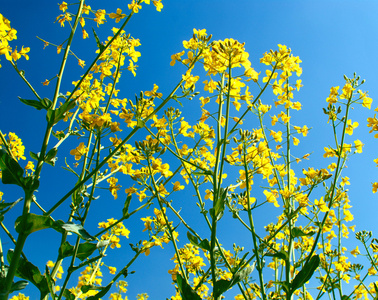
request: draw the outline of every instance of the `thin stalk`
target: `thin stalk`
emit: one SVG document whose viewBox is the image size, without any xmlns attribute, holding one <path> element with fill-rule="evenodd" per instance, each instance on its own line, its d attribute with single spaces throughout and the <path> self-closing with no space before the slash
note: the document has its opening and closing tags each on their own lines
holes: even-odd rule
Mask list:
<svg viewBox="0 0 378 300">
<path fill-rule="evenodd" d="M 78 11 L 76 15 L 75 21 L 70 34 L 65 51 L 58 76 L 53 99 L 51 109 L 54 110 L 56 106 L 59 94 L 61 82 L 63 78 L 63 75 L 71 44 L 79 22 L 82 12 L 83 6 L 85 1 L 81 0 L 79 6 Z M 45 134 L 37 165 L 36 168 L 35 175 L 38 179 L 40 176 L 41 170 L 44 160 L 47 148 L 51 134 L 52 130 L 53 124 L 48 123 Z"/>
<path fill-rule="evenodd" d="M 336 188 L 336 184 L 338 180 L 341 173 L 342 169 L 340 166 L 342 165 L 344 144 L 345 134 L 347 123 L 350 106 L 353 95 L 352 93 L 350 97 L 348 100 L 346 107 L 345 119 L 343 127 L 340 145 L 340 149 L 337 149 L 338 153 L 337 166 L 335 171 L 334 180 L 332 184 L 328 207 L 330 209 L 334 203 L 335 192 Z M 321 225 L 319 226 L 319 230 L 316 236 L 311 250 L 306 261 L 307 263 L 311 258 L 311 257 L 315 251 L 322 229 L 323 228 L 327 218 L 329 214 L 329 209 L 325 214 L 322 221 Z"/>
<path fill-rule="evenodd" d="M 5 267 L 4 256 L 2 244 L 1 239 L 0 237 L 0 263 L 1 275 L 5 274 Z"/>
<path fill-rule="evenodd" d="M 243 142 L 244 162 L 244 168 L 246 180 L 246 185 L 247 209 L 248 217 L 252 236 L 253 244 L 253 251 L 255 255 L 256 259 L 257 269 L 259 276 L 260 287 L 262 298 L 262 299 L 266 300 L 265 288 L 264 284 L 263 273 L 263 269 L 262 262 L 259 255 L 258 250 L 259 246 L 258 246 L 255 232 L 255 228 L 253 219 L 252 215 L 250 199 L 250 194 L 249 175 L 248 164 L 246 160 L 246 155 L 247 151 L 245 142 Z"/>
<path fill-rule="evenodd" d="M 40 102 L 42 99 L 35 90 L 32 86 L 28 81 L 24 75 L 24 72 L 23 72 L 18 69 L 16 64 L 12 61 L 10 61 L 10 62 L 18 74 L 24 81 L 33 93 L 38 99 Z"/>
<path fill-rule="evenodd" d="M 289 199 L 287 199 L 285 204 L 287 212 L 287 218 L 290 219 L 288 223 L 289 227 L 289 233 L 288 256 L 288 260 L 286 263 L 286 282 L 288 286 L 290 286 L 291 276 L 291 267 L 294 254 L 293 251 L 293 241 L 292 232 L 293 222 L 291 216 L 291 214 L 294 208 L 294 200 L 292 195 L 290 195 Z M 286 108 L 286 113 L 288 120 L 286 124 L 286 162 L 287 182 L 287 186 L 289 193 L 291 190 L 291 150 L 290 145 L 291 147 L 290 122 L 290 107 Z M 289 80 L 286 81 L 287 86 L 286 91 L 287 97 L 289 97 Z M 286 293 L 287 300 L 292 299 L 293 295 L 290 293 Z"/>
<path fill-rule="evenodd" d="M 159 204 L 161 212 L 162 212 L 169 234 L 171 238 L 179 265 L 183 276 L 186 282 L 189 284 L 187 276 L 183 266 L 179 252 L 172 229 L 165 212 L 164 211 L 162 203 L 163 201 L 160 196 L 158 188 L 154 177 L 153 174 L 149 157 L 147 157 L 148 167 L 150 173 L 150 177 L 152 181 L 155 194 Z"/>
<path fill-rule="evenodd" d="M 7 275 L 5 279 L 3 287 L 4 291 L 3 293 L 0 293 L 0 300 L 7 300 L 12 286 L 14 277 L 16 274 L 17 267 L 22 253 L 23 252 L 23 248 L 27 238 L 28 234 L 24 233 L 25 232 L 20 232 L 16 243 L 12 259 L 9 263 L 11 263 L 10 264 Z M 33 191 L 30 191 L 26 190 L 25 193 L 25 202 L 29 201 L 30 203 L 31 201 Z M 27 215 L 28 211 L 25 211 L 25 206 L 24 208 L 23 215 Z"/>
<path fill-rule="evenodd" d="M 221 132 L 222 109 L 223 105 L 223 96 L 224 80 L 225 74 L 222 75 L 221 84 L 219 98 L 219 103 L 217 123 L 217 135 L 216 158 L 213 175 L 213 210 L 219 196 L 218 184 L 218 180 L 222 179 L 218 177 L 223 175 L 218 173 L 218 169 L 220 160 L 221 151 L 220 150 L 222 133 Z M 211 229 L 210 252 L 210 259 L 213 289 L 214 290 L 217 279 L 216 278 L 216 269 L 215 252 L 214 254 L 216 240 L 217 216 L 214 215 L 212 218 Z M 230 81 L 229 84 L 230 87 Z"/>
</svg>

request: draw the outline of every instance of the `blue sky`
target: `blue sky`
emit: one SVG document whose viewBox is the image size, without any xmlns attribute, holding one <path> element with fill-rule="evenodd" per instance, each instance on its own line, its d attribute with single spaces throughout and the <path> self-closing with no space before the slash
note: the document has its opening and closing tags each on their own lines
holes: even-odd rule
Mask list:
<svg viewBox="0 0 378 300">
<path fill-rule="evenodd" d="M 121 89 L 122 97 L 132 98 L 142 90 L 151 90 L 155 82 L 163 93 L 168 93 L 180 78 L 183 70 L 180 66 L 170 67 L 170 55 L 183 50 L 182 41 L 190 39 L 193 28 L 201 29 L 206 28 L 208 33 L 213 35 L 214 40 L 232 38 L 245 43 L 253 67 L 259 72 L 265 69 L 258 63 L 264 52 L 277 48 L 277 44 L 286 44 L 303 62 L 302 88 L 295 98 L 303 104 L 303 110 L 295 115 L 296 122 L 312 128 L 308 136 L 302 139 L 300 148 L 303 153 L 313 152 L 309 166 L 324 167 L 331 163 L 322 158 L 324 147 L 331 143 L 331 128 L 326 123 L 327 118 L 322 111 L 331 86 L 343 85 L 343 74 L 352 77 L 354 72 L 367 80 L 361 89 L 369 91 L 370 98 L 377 99 L 377 75 L 378 24 L 376 20 L 378 1 L 305 1 L 203 0 L 163 0 L 164 8 L 159 14 L 153 7 L 145 7 L 133 17 L 126 30 L 141 41 L 139 67 L 135 78 L 130 74 L 124 74 Z M 62 56 L 56 55 L 56 49 L 50 46 L 43 50 L 43 44 L 36 36 L 57 44 L 63 42 L 68 31 L 68 24 L 64 29 L 54 20 L 60 14 L 56 1 L 45 0 L 33 2 L 23 0 L 19 1 L 8 1 L 2 5 L 0 12 L 11 21 L 11 26 L 19 31 L 14 45 L 31 47 L 30 61 L 20 60 L 19 66 L 42 97 L 53 98 L 53 86 L 43 87 L 42 82 L 56 75 Z M 371 182 L 378 180 L 377 170 L 372 160 L 378 157 L 376 149 L 377 143 L 366 127 L 366 119 L 374 114 L 373 109 L 378 105 L 373 101 L 372 110 L 359 108 L 352 112 L 351 118 L 360 124 L 354 135 L 365 143 L 364 154 L 355 156 L 349 161 L 345 175 L 351 179 L 350 193 L 357 230 L 365 229 L 374 231 L 378 224 L 376 218 L 377 196 L 371 193 Z M 1 57 L 0 82 L 0 128 L 3 133 L 16 132 L 22 139 L 28 151 L 39 152 L 46 124 L 43 113 L 24 106 L 16 97 L 29 99 L 33 96 L 5 59 Z M 132 268 L 138 272 L 126 279 L 129 283 L 129 299 L 134 299 L 137 293 L 147 292 L 151 299 L 166 299 L 175 293 L 167 270 L 174 266 L 169 260 L 173 255 L 173 249 L 169 244 L 167 253 L 154 247 L 149 257 L 144 257 Z M 42 180 L 38 195 L 46 207 L 69 190 L 69 183 L 75 179 L 67 177 L 62 185 L 60 166 L 53 168 L 46 166 L 42 174 L 48 181 Z M 42 267 L 46 260 L 55 258 L 48 248 L 50 243 L 59 244 L 59 235 L 54 235 L 53 241 L 45 239 L 52 231 L 38 233 L 27 242 L 25 253 L 33 248 L 30 260 Z M 94 58 L 95 45 L 93 38 L 83 42 L 80 38 L 76 38 L 73 50 L 79 57 Z M 84 72 L 71 57 L 61 91 L 72 90 L 72 82 Z M 122 208 L 122 203 L 109 198 L 104 206 L 104 201 L 95 206 L 96 214 L 104 214 L 103 220 L 114 216 L 114 212 Z M 104 8 L 108 12 L 114 12 L 118 7 L 127 12 L 127 1 L 105 1 L 94 0 L 87 3 L 95 9 Z M 95 28 L 101 40 L 105 40 L 115 24 L 110 21 L 98 29 L 92 23 L 86 28 L 91 37 L 91 25 Z M 0 185 L 7 202 L 22 196 L 16 188 Z M 117 260 L 126 261 L 129 252 L 127 240 L 121 249 L 117 250 Z M 234 236 L 237 229 L 222 225 L 225 236 Z M 144 225 L 136 217 L 131 225 L 137 233 Z M 271 103 L 274 94 L 268 93 L 262 99 L 264 103 Z M 12 246 L 1 231 L 1 237 L 6 249 Z M 185 113 L 199 114 L 191 111 L 194 103 L 187 103 Z M 138 236 L 131 235 L 130 242 L 138 241 Z M 166 264 L 155 264 L 165 258 Z M 64 163 L 64 157 L 59 157 L 59 163 Z M 12 228 L 12 223 L 6 219 L 6 224 Z M 28 288 L 29 294 L 36 293 L 33 289 Z M 180 242 L 184 243 L 186 238 L 182 235 Z M 98 222 L 95 217 L 92 223 Z"/>
</svg>

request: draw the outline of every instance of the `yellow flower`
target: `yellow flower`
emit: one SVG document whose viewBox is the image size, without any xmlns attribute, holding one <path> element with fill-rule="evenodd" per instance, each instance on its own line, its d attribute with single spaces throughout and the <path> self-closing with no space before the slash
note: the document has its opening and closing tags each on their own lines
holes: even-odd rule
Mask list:
<svg viewBox="0 0 378 300">
<path fill-rule="evenodd" d="M 89 37 L 88 32 L 87 34 L 86 30 L 82 29 L 82 35 L 83 39 L 85 39 Z"/>
<path fill-rule="evenodd" d="M 170 65 L 173 66 L 175 65 L 176 61 L 181 61 L 181 56 L 185 54 L 185 50 L 182 50 L 184 51 L 171 55 L 171 60 Z"/>
<path fill-rule="evenodd" d="M 160 12 L 161 12 L 161 11 L 163 7 L 163 3 L 162 5 L 161 0 L 153 0 L 153 4 L 155 5 L 157 11 Z"/>
<path fill-rule="evenodd" d="M 216 82 L 212 81 L 214 80 L 207 81 L 209 80 L 206 80 L 202 82 L 205 84 L 204 90 L 207 91 L 209 91 L 209 93 L 213 93 L 216 88 L 217 87 Z"/>
<path fill-rule="evenodd" d="M 129 66 L 126 68 L 130 71 L 131 71 L 135 78 L 136 75 L 136 71 L 135 73 L 137 67 L 139 66 L 135 65 L 134 66 L 133 60 L 129 60 Z"/>
<path fill-rule="evenodd" d="M 26 297 L 24 294 L 20 293 L 16 296 L 16 295 L 9 299 L 12 300 L 29 300 L 29 297 Z"/>
<path fill-rule="evenodd" d="M 46 267 L 53 268 L 54 266 L 54 262 L 53 262 L 50 260 L 49 260 L 46 265 L 48 266 Z"/>
<path fill-rule="evenodd" d="M 378 272 L 377 271 L 374 267 L 375 266 L 370 267 L 368 270 L 368 274 L 370 275 L 374 275 Z"/>
<path fill-rule="evenodd" d="M 378 189 L 378 182 L 376 182 L 372 184 L 373 189 L 373 193 L 376 193 Z"/>
<path fill-rule="evenodd" d="M 314 203 L 315 205 L 319 207 L 319 208 L 322 212 L 326 212 L 330 210 L 329 209 L 325 202 L 324 201 L 322 196 L 320 199 L 321 200 L 315 200 Z"/>
<path fill-rule="evenodd" d="M 362 153 L 362 147 L 365 145 L 359 140 L 358 140 L 354 141 L 355 146 L 354 144 L 354 146 L 356 150 L 356 153 Z"/>
<path fill-rule="evenodd" d="M 367 92 L 363 92 L 360 90 L 358 90 L 359 95 L 359 99 L 362 100 L 362 106 L 367 108 L 369 109 L 371 108 L 372 100 L 373 102 L 372 98 L 368 97 Z"/>
<path fill-rule="evenodd" d="M 359 123 L 358 122 L 354 122 L 352 125 L 352 120 L 348 119 L 347 123 L 346 130 L 345 129 L 346 134 L 352 135 L 353 134 L 353 130 L 358 127 Z"/>
<path fill-rule="evenodd" d="M 176 183 L 172 183 L 174 184 L 173 191 L 177 191 L 185 189 L 184 188 L 183 184 L 182 186 L 181 183 L 178 181 L 174 182 Z"/>
<path fill-rule="evenodd" d="M 148 97 L 156 97 L 160 98 L 164 95 L 161 93 L 157 93 L 157 91 L 159 87 L 155 84 L 154 83 L 154 87 L 152 91 L 147 91 L 143 94 L 146 95 Z"/>
<path fill-rule="evenodd" d="M 360 254 L 360 252 L 358 248 L 358 246 L 356 246 L 356 248 L 351 251 L 351 254 L 356 257 L 356 256 Z"/>
<path fill-rule="evenodd" d="M 251 67 L 246 70 L 245 71 L 244 76 L 248 77 L 248 79 L 246 81 L 254 80 L 252 81 L 256 82 L 258 81 L 258 77 L 260 73 L 258 73 Z"/>
<path fill-rule="evenodd" d="M 25 160 L 26 158 L 24 155 L 25 150 L 25 146 L 23 145 L 22 141 L 15 133 L 11 132 L 9 132 L 8 137 L 8 143 L 9 145 L 13 156 L 18 160 L 20 159 Z"/>
<path fill-rule="evenodd" d="M 160 225 L 164 226 L 165 224 L 166 226 L 166 220 L 164 216 L 166 210 L 164 206 L 163 211 L 159 210 L 156 208 L 154 209 L 154 213 L 156 216 L 156 218 Z"/>
<path fill-rule="evenodd" d="M 351 97 L 354 90 L 354 89 L 350 83 L 346 83 L 342 89 L 342 95 L 340 95 L 340 99 L 349 99 Z"/>
<path fill-rule="evenodd" d="M 82 156 L 86 154 L 89 150 L 89 149 L 85 147 L 83 142 L 81 143 L 80 143 L 78 147 L 70 151 L 70 154 L 75 156 L 75 160 L 80 160 Z"/>
<path fill-rule="evenodd" d="M 149 231 L 153 230 L 152 229 L 152 226 L 151 225 L 153 221 L 151 218 L 152 217 L 147 216 L 149 217 L 143 218 L 140 219 L 144 222 L 144 224 L 145 228 L 144 228 L 143 232 L 148 230 Z"/>
<path fill-rule="evenodd" d="M 350 178 L 346 176 L 342 178 L 342 182 L 339 184 L 342 186 L 346 185 L 350 185 L 349 179 Z"/>
<path fill-rule="evenodd" d="M 59 6 L 59 9 L 63 12 L 65 12 L 66 11 L 68 7 L 67 8 L 67 3 L 66 2 L 62 2 Z"/>
<path fill-rule="evenodd" d="M 206 201 L 208 199 L 213 200 L 213 192 L 208 189 L 204 192 L 206 193 L 205 197 Z"/>
<path fill-rule="evenodd" d="M 126 14 L 122 14 L 122 10 L 119 8 L 117 8 L 117 12 L 115 13 L 110 13 L 109 17 L 116 20 L 114 21 L 117 23 L 122 19 L 126 17 Z"/>
<path fill-rule="evenodd" d="M 272 130 L 271 129 L 270 135 L 273 136 L 274 140 L 277 142 L 281 142 L 282 140 L 282 132 L 280 131 L 276 132 Z"/>
<path fill-rule="evenodd" d="M 118 179 L 113 177 L 109 178 L 108 177 L 107 181 L 109 184 L 109 190 L 113 196 L 116 201 L 117 197 L 117 191 L 120 190 L 121 186 L 119 185 L 117 185 Z"/>
<path fill-rule="evenodd" d="M 85 65 L 85 61 L 80 59 L 78 59 L 78 63 L 80 67 L 81 66 L 83 69 Z"/>
<path fill-rule="evenodd" d="M 128 4 L 128 8 L 134 12 L 132 13 L 137 13 L 139 12 L 139 8 L 140 9 L 143 7 L 136 2 L 134 1 L 136 0 L 133 0 L 131 4 Z"/>
<path fill-rule="evenodd" d="M 279 207 L 280 206 L 277 201 L 278 196 L 278 192 L 275 190 L 270 191 L 266 190 L 263 191 L 263 192 L 266 197 L 266 200 L 271 203 L 273 203 L 275 207 Z"/>
<path fill-rule="evenodd" d="M 97 27 L 102 24 L 106 21 L 106 12 L 107 11 L 103 10 L 100 9 L 96 11 L 94 20 L 97 24 Z"/>
<path fill-rule="evenodd" d="M 336 155 L 335 150 L 331 149 L 333 148 L 324 147 L 325 154 L 322 156 L 326 158 L 329 157 L 335 157 Z"/>
</svg>

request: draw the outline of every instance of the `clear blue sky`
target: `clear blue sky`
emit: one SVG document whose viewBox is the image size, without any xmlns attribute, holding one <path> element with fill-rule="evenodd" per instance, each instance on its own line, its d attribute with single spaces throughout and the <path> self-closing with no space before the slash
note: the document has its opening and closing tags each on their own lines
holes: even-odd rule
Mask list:
<svg viewBox="0 0 378 300">
<path fill-rule="evenodd" d="M 357 155 L 350 160 L 345 175 L 351 179 L 350 197 L 357 230 L 367 229 L 378 234 L 376 212 L 378 199 L 371 191 L 371 182 L 378 181 L 378 173 L 372 160 L 378 157 L 377 144 L 369 134 L 365 119 L 373 115 L 373 109 L 377 107 L 378 91 L 377 57 L 378 42 L 377 1 L 302 1 L 210 0 L 163 0 L 164 8 L 159 14 L 153 7 L 144 6 L 140 13 L 134 16 L 126 30 L 141 41 L 139 67 L 135 78 L 130 74 L 124 74 L 120 97 L 132 98 L 142 90 L 151 90 L 155 82 L 166 94 L 177 82 L 183 69 L 178 66 L 173 67 L 169 65 L 171 55 L 182 50 L 182 41 L 191 38 L 193 28 L 201 29 L 206 28 L 208 33 L 213 35 L 214 40 L 233 38 L 245 43 L 253 66 L 258 72 L 265 69 L 258 63 L 264 52 L 277 48 L 277 44 L 286 44 L 303 62 L 302 89 L 295 97 L 304 107 L 296 116 L 297 123 L 313 127 L 307 138 L 301 138 L 301 153 L 314 152 L 309 165 L 323 168 L 330 163 L 322 159 L 323 147 L 332 142 L 330 128 L 326 123 L 327 118 L 322 111 L 331 86 L 343 85 L 343 74 L 352 77 L 354 71 L 367 80 L 362 89 L 368 91 L 373 100 L 372 111 L 358 108 L 350 117 L 361 124 L 353 136 L 366 144 L 362 155 Z M 25 70 L 26 76 L 42 97 L 53 98 L 53 86 L 45 87 L 40 83 L 55 76 L 62 56 L 57 56 L 54 48 L 50 46 L 43 50 L 43 44 L 36 36 L 57 44 L 63 42 L 68 31 L 68 23 L 64 29 L 54 22 L 59 13 L 57 2 L 49 0 L 33 1 L 5 1 L 1 6 L 0 11 L 18 32 L 18 39 L 12 45 L 31 47 L 29 62 L 20 59 L 19 66 Z M 4 132 L 16 132 L 23 141 L 28 151 L 39 152 L 46 124 L 43 113 L 24 106 L 18 101 L 17 96 L 28 99 L 33 96 L 5 59 L 1 56 L 0 83 L 0 129 Z M 175 293 L 167 270 L 174 267 L 170 259 L 173 255 L 173 248 L 168 244 L 168 254 L 157 248 L 153 248 L 149 257 L 143 257 L 132 267 L 138 272 L 126 279 L 129 283 L 129 299 L 134 299 L 137 293 L 147 292 L 152 300 L 169 298 Z M 67 185 L 61 186 L 62 181 L 60 167 L 53 168 L 46 166 L 41 176 L 47 176 L 49 181 L 42 180 L 38 195 L 40 202 L 47 207 L 71 188 Z M 27 242 L 26 250 L 35 249 L 34 254 L 30 254 L 30 260 L 42 268 L 48 259 L 55 260 L 56 254 L 47 249 L 50 243 L 58 244 L 60 236 L 48 231 L 38 233 Z M 133 234 L 133 230 L 140 232 L 143 225 L 139 216 L 130 221 L 134 224 L 124 224 L 131 229 L 130 241 L 124 241 L 122 249 L 116 250 L 117 260 L 126 262 L 130 254 L 128 243 L 138 241 L 139 237 Z M 122 208 L 122 201 L 115 201 L 109 197 L 95 207 L 103 215 L 102 220 L 112 217 Z M 71 90 L 73 81 L 84 72 L 73 58 L 68 66 L 66 77 L 63 81 L 62 91 Z M 104 1 L 94 0 L 87 3 L 94 9 L 103 8 L 108 12 L 114 12 L 118 7 L 127 12 L 127 1 Z M 78 38 L 72 50 L 80 57 L 94 57 L 95 44 L 93 39 L 83 42 Z M 91 26 L 95 27 L 101 40 L 105 40 L 114 24 L 110 21 L 99 29 L 90 23 L 87 30 L 92 38 Z M 5 200 L 9 202 L 21 196 L 20 190 L 1 185 Z M 235 236 L 235 229 L 221 227 L 226 236 Z M 0 232 L 5 249 L 12 247 L 11 242 Z M 268 93 L 262 100 L 267 103 L 273 99 L 273 95 Z M 32 299 L 37 299 L 34 289 L 27 288 Z M 182 233 L 180 243 L 186 243 L 186 237 Z M 51 233 L 54 237 L 53 241 L 45 240 Z M 12 223 L 6 218 L 5 222 L 10 228 Z M 165 258 L 166 264 L 156 264 Z M 186 105 L 185 114 L 192 108 Z M 64 158 L 59 156 L 59 163 L 63 163 Z M 96 219 L 93 224 L 101 220 Z"/>
</svg>

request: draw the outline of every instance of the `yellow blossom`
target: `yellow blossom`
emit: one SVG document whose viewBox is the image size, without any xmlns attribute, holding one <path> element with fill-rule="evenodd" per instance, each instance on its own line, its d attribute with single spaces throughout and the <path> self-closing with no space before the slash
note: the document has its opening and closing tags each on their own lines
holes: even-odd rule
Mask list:
<svg viewBox="0 0 378 300">
<path fill-rule="evenodd" d="M 81 143 L 80 143 L 78 147 L 70 151 L 70 154 L 75 156 L 75 160 L 80 160 L 82 156 L 86 154 L 89 150 L 89 149 L 85 147 L 83 142 Z"/>
<path fill-rule="evenodd" d="M 126 14 L 122 14 L 122 10 L 119 8 L 118 7 L 116 13 L 110 13 L 109 16 L 110 18 L 115 19 L 116 24 L 117 23 L 122 19 L 126 17 Z"/>
</svg>

